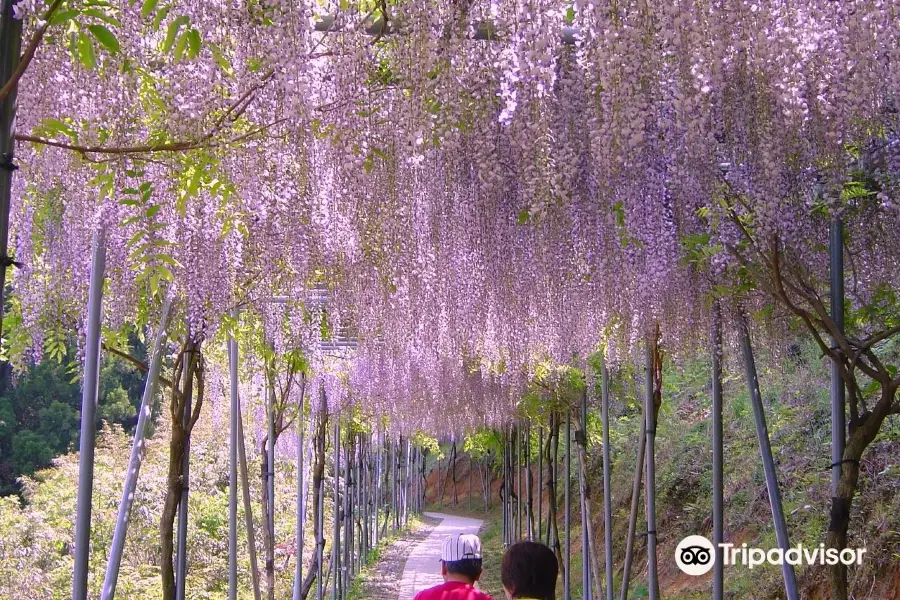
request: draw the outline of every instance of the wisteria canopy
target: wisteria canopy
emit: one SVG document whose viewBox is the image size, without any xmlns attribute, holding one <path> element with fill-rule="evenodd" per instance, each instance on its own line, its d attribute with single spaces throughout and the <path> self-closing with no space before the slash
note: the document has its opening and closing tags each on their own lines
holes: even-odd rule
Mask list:
<svg viewBox="0 0 900 600">
<path fill-rule="evenodd" d="M 854 307 L 877 305 L 879 294 L 900 288 L 900 116 L 900 2 L 883 0 L 785 2 L 780 0 L 396 0 L 374 2 L 253 0 L 22 1 L 15 6 L 25 25 L 16 132 L 19 171 L 14 177 L 11 254 L 24 266 L 13 275 L 11 351 L 24 359 L 36 359 L 76 324 L 83 332 L 93 243 L 106 241 L 104 325 L 108 332 L 155 325 L 166 292 L 173 289 L 190 337 L 209 340 L 237 327 L 232 310 L 260 325 L 277 352 L 302 347 L 335 406 L 354 403 L 391 417 L 394 425 L 444 432 L 449 423 L 495 423 L 507 417 L 541 362 L 573 363 L 602 348 L 612 365 L 624 360 L 657 324 L 668 352 L 675 354 L 706 339 L 711 301 L 755 311 L 773 304 L 754 270 L 771 252 L 814 291 L 828 286 L 828 223 L 840 216 L 846 229 L 848 302 Z M 330 356 L 318 343 L 341 329 L 358 341 L 343 371 L 324 368 Z M 325 319 L 309 298 L 313 290 L 328 290 Z"/>
</svg>

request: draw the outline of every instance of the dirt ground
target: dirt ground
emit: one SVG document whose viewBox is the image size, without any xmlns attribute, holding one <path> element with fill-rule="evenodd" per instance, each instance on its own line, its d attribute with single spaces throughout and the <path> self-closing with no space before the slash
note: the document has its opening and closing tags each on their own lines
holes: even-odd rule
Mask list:
<svg viewBox="0 0 900 600">
<path fill-rule="evenodd" d="M 419 515 L 418 519 L 422 523 L 410 524 L 410 530 L 400 534 L 381 549 L 377 560 L 360 575 L 358 585 L 351 597 L 357 600 L 394 600 L 399 597 L 401 579 L 406 561 L 410 554 L 417 544 L 428 536 L 439 521 Z"/>
</svg>

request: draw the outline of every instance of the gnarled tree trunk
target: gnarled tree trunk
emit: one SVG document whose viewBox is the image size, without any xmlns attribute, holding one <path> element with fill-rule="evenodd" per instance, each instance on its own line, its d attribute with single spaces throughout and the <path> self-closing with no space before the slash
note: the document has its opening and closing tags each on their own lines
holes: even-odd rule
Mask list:
<svg viewBox="0 0 900 600">
<path fill-rule="evenodd" d="M 174 600 L 176 592 L 174 557 L 174 526 L 177 513 L 184 489 L 184 458 L 191 432 L 199 416 L 203 401 L 204 387 L 203 361 L 200 351 L 200 342 L 187 340 L 176 360 L 172 382 L 170 413 L 172 424 L 169 448 L 169 460 L 166 493 L 160 524 L 161 570 L 163 600 Z M 192 382 L 196 379 L 196 403 L 191 409 L 192 397 Z M 185 424 L 184 417 L 186 409 L 191 416 Z"/>
</svg>

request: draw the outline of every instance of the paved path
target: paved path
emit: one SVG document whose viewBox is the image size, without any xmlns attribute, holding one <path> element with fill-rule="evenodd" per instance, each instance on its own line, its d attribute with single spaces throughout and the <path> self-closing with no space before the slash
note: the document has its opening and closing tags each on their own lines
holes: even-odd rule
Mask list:
<svg viewBox="0 0 900 600">
<path fill-rule="evenodd" d="M 416 546 L 410 554 L 404 569 L 400 586 L 399 600 L 412 600 L 415 594 L 423 589 L 442 583 L 440 563 L 440 554 L 442 539 L 448 535 L 456 533 L 473 533 L 477 534 L 482 524 L 481 520 L 448 515 L 440 513 L 425 512 L 425 516 L 442 520 L 433 530 L 430 535 Z"/>
</svg>

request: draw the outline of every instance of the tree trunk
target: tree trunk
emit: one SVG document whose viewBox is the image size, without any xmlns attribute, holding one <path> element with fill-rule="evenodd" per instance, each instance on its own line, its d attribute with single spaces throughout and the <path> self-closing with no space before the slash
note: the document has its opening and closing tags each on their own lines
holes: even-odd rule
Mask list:
<svg viewBox="0 0 900 600">
<path fill-rule="evenodd" d="M 315 552 L 302 588 L 301 597 L 305 600 L 312 586 L 315 582 L 319 568 L 319 556 L 324 554 L 325 540 L 323 528 L 323 521 L 321 513 L 323 503 L 321 499 L 324 487 L 326 433 L 328 422 L 328 417 L 323 393 L 323 397 L 317 417 L 316 427 L 313 441 L 314 461 L 312 468 L 312 489 L 313 493 L 312 504 L 313 510 L 314 532 L 317 548 Z"/>
<path fill-rule="evenodd" d="M 863 415 L 858 423 L 851 423 L 848 437 L 843 456 L 843 462 L 836 497 L 832 498 L 832 503 L 829 526 L 826 538 L 826 546 L 841 551 L 847 547 L 850 518 L 853 501 L 858 484 L 861 458 L 865 450 L 877 436 L 885 419 L 890 413 L 895 389 L 889 385 L 882 384 L 882 396 L 871 412 Z M 831 600 L 848 600 L 849 594 L 847 567 L 839 562 L 830 569 L 831 591 Z"/>
<path fill-rule="evenodd" d="M 646 431 L 646 419 L 642 417 L 639 441 L 631 499 L 631 503 L 626 541 L 626 547 L 620 596 L 620 600 L 627 600 L 628 589 L 630 584 L 631 567 L 633 558 L 633 550 L 636 531 L 636 524 L 640 501 L 640 495 L 644 469 L 646 445 L 645 441 Z"/>
<path fill-rule="evenodd" d="M 550 466 L 547 483 L 548 497 L 548 520 L 547 543 L 555 552 L 559 566 L 564 564 L 557 520 L 558 516 L 557 477 L 557 461 L 559 446 L 559 435 L 560 423 L 556 414 L 551 414 L 550 430 L 547 442 L 547 461 Z"/>
<path fill-rule="evenodd" d="M 451 482 L 452 486 L 452 498 L 453 504 L 455 507 L 458 503 L 457 482 L 456 470 L 457 454 L 457 450 L 456 443 L 454 440 L 452 448 L 452 478 Z"/>
<path fill-rule="evenodd" d="M 174 372 L 170 405 L 171 431 L 166 493 L 160 524 L 161 570 L 161 581 L 164 600 L 174 600 L 176 593 L 174 554 L 174 524 L 184 489 L 184 457 L 190 434 L 202 406 L 203 396 L 202 383 L 197 384 L 197 405 L 190 410 L 191 398 L 184 395 L 181 390 L 190 387 L 186 384 L 196 376 L 201 381 L 203 376 L 202 372 L 199 343 L 188 340 L 184 344 L 176 361 Z M 184 419 L 186 404 L 191 415 L 186 424 Z"/>
<path fill-rule="evenodd" d="M 268 435 L 260 444 L 260 500 L 262 520 L 262 538 L 265 554 L 265 567 L 267 598 L 274 600 L 275 596 L 274 555 L 274 541 L 271 536 L 269 523 L 273 516 L 269 514 L 269 468 L 268 453 L 266 447 Z"/>
<path fill-rule="evenodd" d="M 170 442 L 169 461 L 166 494 L 161 519 L 160 529 L 161 551 L 161 576 L 164 600 L 175 600 L 175 577 L 173 561 L 174 549 L 174 524 L 182 492 L 182 469 L 185 439 L 184 430 L 180 427 L 180 417 L 173 420 Z"/>
<path fill-rule="evenodd" d="M 586 424 L 583 420 L 579 420 L 579 428 L 576 432 L 576 444 L 579 462 L 581 490 L 580 490 L 584 505 L 586 531 L 581 533 L 587 537 L 590 553 L 590 567 L 594 585 L 594 594 L 597 599 L 603 598 L 603 591 L 601 584 L 599 561 L 599 554 L 596 550 L 595 539 L 592 518 L 592 505 L 591 488 L 588 479 L 588 471 L 586 465 L 587 456 L 586 447 Z"/>
</svg>

